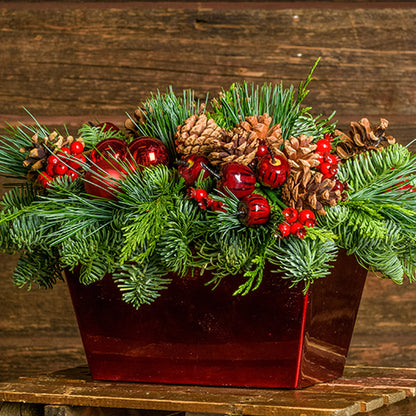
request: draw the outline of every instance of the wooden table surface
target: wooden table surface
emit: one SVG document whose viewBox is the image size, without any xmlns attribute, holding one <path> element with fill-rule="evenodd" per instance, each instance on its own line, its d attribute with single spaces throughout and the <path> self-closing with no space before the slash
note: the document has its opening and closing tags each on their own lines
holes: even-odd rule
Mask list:
<svg viewBox="0 0 416 416">
<path fill-rule="evenodd" d="M 86 367 L 80 367 L 42 376 L 21 378 L 13 382 L 0 383 L 0 400 L 7 402 L 6 407 L 14 406 L 20 409 L 20 403 L 40 404 L 56 408 L 57 415 L 64 407 L 93 408 L 97 414 L 110 415 L 116 409 L 210 414 L 268 416 L 351 416 L 357 414 L 393 414 L 394 409 L 400 409 L 401 413 L 415 409 L 416 383 L 416 369 L 401 369 L 374 367 L 351 366 L 347 368 L 342 378 L 329 383 L 323 383 L 300 390 L 239 388 L 175 385 L 96 381 L 92 380 Z"/>
</svg>

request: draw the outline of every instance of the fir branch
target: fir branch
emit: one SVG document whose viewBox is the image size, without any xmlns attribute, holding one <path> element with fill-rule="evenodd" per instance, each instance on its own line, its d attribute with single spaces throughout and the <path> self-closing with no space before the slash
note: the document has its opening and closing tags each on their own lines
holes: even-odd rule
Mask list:
<svg viewBox="0 0 416 416">
<path fill-rule="evenodd" d="M 195 94 L 193 90 L 183 90 L 183 97 L 177 97 L 173 91 L 171 86 L 163 96 L 159 90 L 156 94 L 152 94 L 150 98 L 141 104 L 145 117 L 145 123 L 139 123 L 131 118 L 131 120 L 142 135 L 159 138 L 167 147 L 173 161 L 176 157 L 176 153 L 174 139 L 174 135 L 177 129 L 177 126 L 182 125 L 187 118 L 194 114 L 199 114 L 200 104 L 199 100 L 195 100 Z"/>
<path fill-rule="evenodd" d="M 276 243 L 268 248 L 269 254 L 269 261 L 279 268 L 276 270 L 283 273 L 283 278 L 291 280 L 291 287 L 303 283 L 305 294 L 309 287 L 317 278 L 322 278 L 330 274 L 331 262 L 336 261 L 337 251 L 337 247 L 333 240 L 328 239 L 324 241 L 310 238 L 301 239 L 291 236 L 288 238 L 277 240 Z"/>
<path fill-rule="evenodd" d="M 116 138 L 125 139 L 124 134 L 120 131 L 115 131 L 111 128 L 106 131 L 106 126 L 104 125 L 100 127 L 99 126 L 95 126 L 88 124 L 84 124 L 78 131 L 78 135 L 82 137 L 84 144 L 86 149 L 90 149 L 94 147 L 101 141 L 111 138 Z"/>
<path fill-rule="evenodd" d="M 160 296 L 160 291 L 166 289 L 171 280 L 165 276 L 167 272 L 154 258 L 152 261 L 140 264 L 130 263 L 119 264 L 117 268 L 113 274 L 113 278 L 122 293 L 122 297 L 124 301 L 131 304 L 137 309 L 142 305 L 151 303 Z"/>
</svg>

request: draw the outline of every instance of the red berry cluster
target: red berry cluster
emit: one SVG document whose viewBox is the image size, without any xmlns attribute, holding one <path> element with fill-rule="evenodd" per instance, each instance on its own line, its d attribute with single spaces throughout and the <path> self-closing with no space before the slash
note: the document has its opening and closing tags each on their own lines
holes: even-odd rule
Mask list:
<svg viewBox="0 0 416 416">
<path fill-rule="evenodd" d="M 332 137 L 329 133 L 325 133 L 323 139 L 318 140 L 316 144 L 317 146 L 316 151 L 320 156 L 320 163 L 318 168 L 325 178 L 332 178 L 337 174 L 338 170 L 339 159 L 337 155 L 331 153 L 331 145 Z"/>
<path fill-rule="evenodd" d="M 79 176 L 77 170 L 81 168 L 82 164 L 86 162 L 86 158 L 82 153 L 84 150 L 84 144 L 80 141 L 73 141 L 69 147 L 64 146 L 55 154 L 51 154 L 48 159 L 45 172 L 41 172 L 38 177 L 41 184 L 44 188 L 48 188 L 52 180 L 56 177 L 65 175 L 69 177 L 73 180 Z"/>
<path fill-rule="evenodd" d="M 201 188 L 196 189 L 190 186 L 187 191 L 187 196 L 189 199 L 193 199 L 197 201 L 198 205 L 201 209 L 209 209 L 213 211 L 219 211 L 226 212 L 223 202 L 211 198 L 205 190 Z"/>
<path fill-rule="evenodd" d="M 306 232 L 305 227 L 312 227 L 316 225 L 316 221 L 315 214 L 311 210 L 305 209 L 299 212 L 295 208 L 289 207 L 282 211 L 282 213 L 285 218 L 285 222 L 278 225 L 278 230 L 276 230 L 276 237 L 286 237 L 291 234 L 295 235 L 299 238 L 303 238 L 306 236 Z"/>
</svg>

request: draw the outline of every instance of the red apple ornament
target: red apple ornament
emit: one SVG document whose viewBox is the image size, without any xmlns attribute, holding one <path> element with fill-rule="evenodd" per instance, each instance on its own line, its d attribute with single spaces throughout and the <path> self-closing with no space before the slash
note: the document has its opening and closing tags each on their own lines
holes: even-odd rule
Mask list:
<svg viewBox="0 0 416 416">
<path fill-rule="evenodd" d="M 267 199 L 260 195 L 256 194 L 252 194 L 242 198 L 238 206 L 239 211 L 238 214 L 240 221 L 245 225 L 249 227 L 256 227 L 265 224 L 269 220 L 270 216 L 270 207 L 269 203 Z"/>
<path fill-rule="evenodd" d="M 169 155 L 167 147 L 158 139 L 150 137 L 141 137 L 132 141 L 128 147 L 128 154 L 127 158 L 130 158 L 142 168 L 160 164 L 169 165 Z"/>
<path fill-rule="evenodd" d="M 207 158 L 204 156 L 196 154 L 192 154 L 184 159 L 178 162 L 178 170 L 181 176 L 185 179 L 185 183 L 189 186 L 194 185 L 200 174 L 204 169 L 203 178 L 207 178 L 211 174 L 203 167 L 209 163 Z"/>
<path fill-rule="evenodd" d="M 231 162 L 226 164 L 222 167 L 221 176 L 218 186 L 218 188 L 224 192 L 227 192 L 227 189 L 239 199 L 251 194 L 255 190 L 256 179 L 254 174 L 252 170 L 248 167 L 244 165 L 237 162 Z"/>
<path fill-rule="evenodd" d="M 90 195 L 103 198 L 117 200 L 116 193 L 120 186 L 118 180 L 125 178 L 126 174 L 121 164 L 114 160 L 108 161 L 103 159 L 91 166 L 91 168 L 85 173 L 84 182 L 85 192 Z"/>
<path fill-rule="evenodd" d="M 280 155 L 275 155 L 267 154 L 261 158 L 258 164 L 257 171 L 257 177 L 260 183 L 268 187 L 273 188 L 277 188 L 281 186 L 286 180 L 288 176 L 290 169 L 289 163 L 285 157 Z"/>
</svg>

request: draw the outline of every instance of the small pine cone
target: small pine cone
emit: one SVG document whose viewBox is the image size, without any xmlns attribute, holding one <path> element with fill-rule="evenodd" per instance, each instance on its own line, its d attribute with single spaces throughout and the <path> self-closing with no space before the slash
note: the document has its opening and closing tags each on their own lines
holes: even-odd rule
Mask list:
<svg viewBox="0 0 416 416">
<path fill-rule="evenodd" d="M 292 171 L 301 170 L 306 170 L 315 167 L 319 166 L 319 154 L 315 153 L 317 145 L 313 143 L 313 136 L 300 135 L 299 137 L 291 137 L 284 142 L 284 146 L 283 153 L 288 160 L 290 166 Z"/>
<path fill-rule="evenodd" d="M 43 169 L 46 165 L 47 160 L 51 153 L 56 153 L 63 147 L 69 147 L 74 140 L 73 136 L 69 136 L 65 138 L 55 131 L 41 139 L 37 133 L 31 137 L 32 145 L 20 149 L 20 153 L 26 153 L 27 156 L 23 162 L 23 166 L 29 168 L 29 172 L 35 172 Z M 78 138 L 77 141 L 82 141 L 82 138 Z"/>
<path fill-rule="evenodd" d="M 363 118 L 358 122 L 350 122 L 350 130 L 348 134 L 346 134 L 339 130 L 335 130 L 335 136 L 339 136 L 340 140 L 337 146 L 336 152 L 341 159 L 347 159 L 366 151 L 379 149 L 395 143 L 397 141 L 391 136 L 386 136 L 385 131 L 388 126 L 388 121 L 384 119 L 380 119 L 380 123 L 376 126 L 372 126 L 367 118 Z"/>
<path fill-rule="evenodd" d="M 282 199 L 285 204 L 294 208 L 299 212 L 303 209 L 309 209 L 315 211 L 320 215 L 327 215 L 323 206 L 335 206 L 341 198 L 341 193 L 339 190 L 333 191 L 336 181 L 332 179 L 326 178 L 319 172 L 313 173 L 310 169 L 304 170 L 291 171 L 288 179 L 282 187 Z"/>
<path fill-rule="evenodd" d="M 198 116 L 194 115 L 185 120 L 184 124 L 178 126 L 175 135 L 176 150 L 181 155 L 186 156 L 190 154 L 196 154 L 207 155 L 217 147 L 217 144 L 223 140 L 223 130 L 217 125 L 213 119 L 208 119 L 206 115 L 204 114 Z"/>
<path fill-rule="evenodd" d="M 134 113 L 130 117 L 125 120 L 124 125 L 124 126 L 126 130 L 126 136 L 130 138 L 133 137 L 137 137 L 138 135 L 138 130 L 137 125 L 142 124 L 145 122 L 146 118 L 146 113 L 144 109 L 138 108 L 137 108 Z"/>
</svg>

